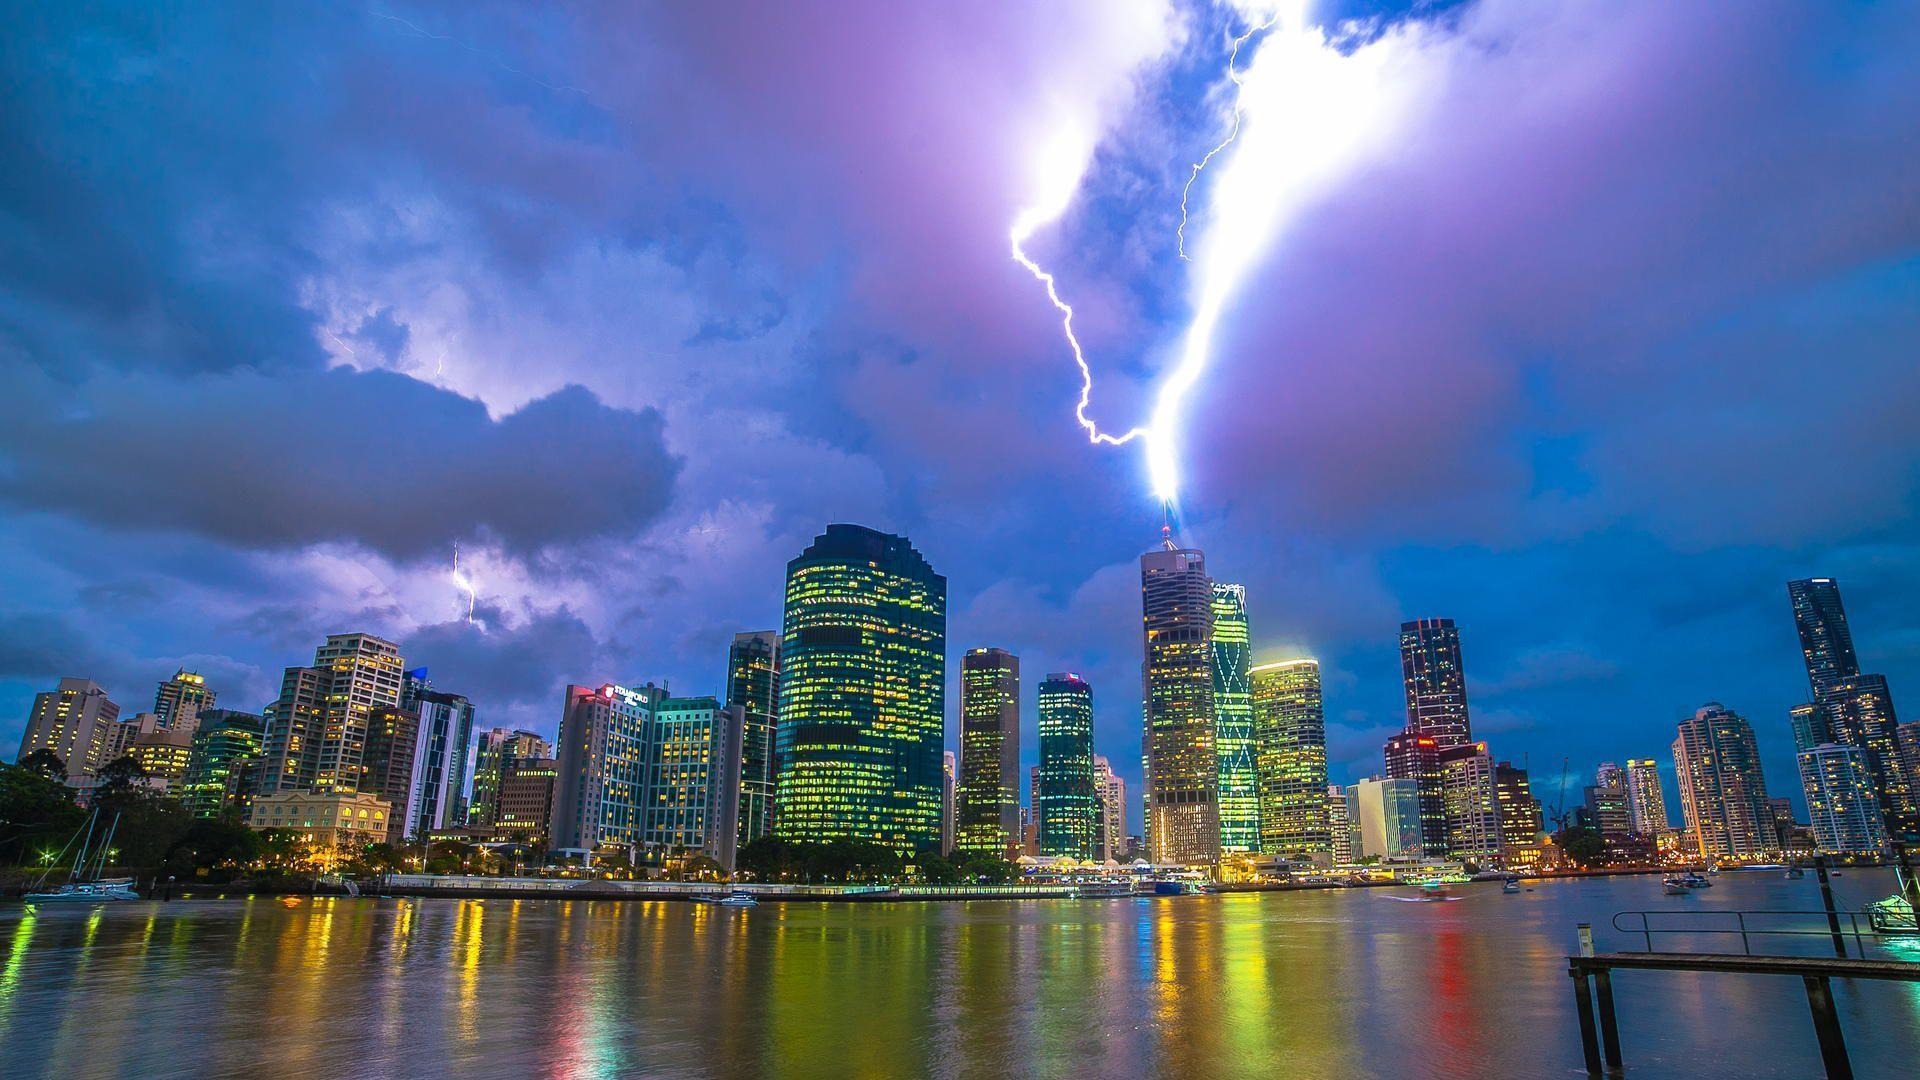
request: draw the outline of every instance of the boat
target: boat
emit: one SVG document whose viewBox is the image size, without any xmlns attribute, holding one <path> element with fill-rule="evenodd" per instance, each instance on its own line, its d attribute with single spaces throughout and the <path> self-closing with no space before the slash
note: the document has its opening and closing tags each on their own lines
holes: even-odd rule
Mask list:
<svg viewBox="0 0 1920 1080">
<path fill-rule="evenodd" d="M 1517 877 L 1509 877 L 1503 880 L 1502 890 L 1505 894 L 1516 894 L 1522 892 L 1522 887 L 1520 881 Z"/>
<path fill-rule="evenodd" d="M 1153 880 L 1153 894 L 1160 896 L 1173 896 L 1198 895 L 1206 891 L 1203 883 L 1197 880 L 1174 878 Z"/>
<path fill-rule="evenodd" d="M 1690 895 L 1691 890 L 1682 878 L 1666 877 L 1662 882 L 1664 894 L 1670 896 L 1683 896 Z"/>
<path fill-rule="evenodd" d="M 77 839 L 81 848 L 74 858 L 68 881 L 51 889 L 45 888 L 45 876 L 23 897 L 28 904 L 96 904 L 140 899 L 132 878 L 106 879 L 103 875 L 119 819 L 117 814 L 100 844 L 94 848 L 92 840 L 99 812 L 96 806 L 84 826 L 66 845 L 69 849 Z"/>
<path fill-rule="evenodd" d="M 1691 872 L 1678 879 L 1682 885 L 1689 889 L 1710 888 L 1713 884 L 1710 879 L 1696 872 Z"/>
<path fill-rule="evenodd" d="M 736 890 L 716 902 L 723 906 L 744 908 L 757 906 L 757 899 L 751 894 L 743 890 Z"/>
<path fill-rule="evenodd" d="M 1079 895 L 1083 898 L 1127 898 L 1135 895 L 1134 885 L 1130 880 L 1108 880 L 1085 881 L 1079 885 Z"/>
<path fill-rule="evenodd" d="M 1785 869 L 1782 876 L 1787 880 L 1799 880 L 1804 878 L 1805 872 L 1803 868 L 1796 866 L 1790 866 Z"/>
<path fill-rule="evenodd" d="M 1920 923 L 1916 923 L 1915 907 L 1909 897 L 1915 894 L 1915 887 L 1905 867 L 1896 864 L 1895 871 L 1897 890 L 1894 895 L 1865 905 L 1871 927 L 1876 933 L 1892 935 L 1920 934 Z"/>
</svg>

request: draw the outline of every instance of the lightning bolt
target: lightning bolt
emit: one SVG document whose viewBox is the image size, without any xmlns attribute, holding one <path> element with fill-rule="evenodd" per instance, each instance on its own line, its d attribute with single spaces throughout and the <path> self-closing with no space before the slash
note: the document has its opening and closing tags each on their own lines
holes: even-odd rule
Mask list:
<svg viewBox="0 0 1920 1080">
<path fill-rule="evenodd" d="M 1182 261 L 1190 261 L 1184 246 L 1184 233 L 1188 224 L 1189 200 L 1192 188 L 1211 161 L 1237 140 L 1244 114 L 1242 99 L 1245 87 L 1237 68 L 1237 60 L 1241 47 L 1254 36 L 1273 27 L 1280 17 L 1278 11 L 1234 39 L 1228 58 L 1227 77 L 1236 89 L 1231 126 L 1224 139 L 1207 152 L 1200 161 L 1192 165 L 1190 175 L 1183 188 L 1180 203 L 1180 222 L 1176 232 L 1178 254 Z"/>
<path fill-rule="evenodd" d="M 472 578 L 461 567 L 458 544 L 456 540 L 453 546 L 453 562 L 449 577 L 453 584 L 464 592 L 466 600 L 465 611 L 465 620 L 470 624 L 478 625 L 474 616 L 477 597 L 477 588 Z"/>
</svg>

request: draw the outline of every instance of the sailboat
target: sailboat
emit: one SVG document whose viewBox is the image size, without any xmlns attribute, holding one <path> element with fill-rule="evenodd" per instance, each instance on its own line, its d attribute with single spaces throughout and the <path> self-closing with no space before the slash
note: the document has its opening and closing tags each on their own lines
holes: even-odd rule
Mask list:
<svg viewBox="0 0 1920 1080">
<path fill-rule="evenodd" d="M 118 813 L 110 824 L 108 832 L 97 848 L 92 846 L 92 838 L 100 811 L 95 806 L 84 828 L 68 841 L 69 849 L 77 839 L 81 842 L 80 851 L 74 858 L 68 881 L 52 889 L 45 889 L 45 875 L 23 899 L 30 904 L 92 903 L 139 900 L 132 878 L 105 879 L 103 875 L 119 819 Z"/>
</svg>

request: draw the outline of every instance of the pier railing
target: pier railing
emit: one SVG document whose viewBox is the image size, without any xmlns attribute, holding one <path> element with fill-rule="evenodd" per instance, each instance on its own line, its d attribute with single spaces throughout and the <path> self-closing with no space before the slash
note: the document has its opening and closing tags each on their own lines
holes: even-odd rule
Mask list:
<svg viewBox="0 0 1920 1080">
<path fill-rule="evenodd" d="M 1835 957 L 1848 957 L 1847 940 L 1853 941 L 1852 955 L 1865 960 L 1870 943 L 1877 944 L 1880 935 L 1867 917 L 1858 912 L 1815 910 L 1638 910 L 1615 913 L 1611 922 L 1615 932 L 1641 937 L 1647 953 L 1668 952 L 1698 953 L 1699 949 L 1684 947 L 1670 949 L 1657 947 L 1678 938 L 1688 939 L 1704 937 L 1722 942 L 1738 936 L 1742 955 L 1754 955 L 1755 939 L 1760 939 L 1764 952 L 1766 944 L 1786 944 L 1778 939 L 1826 938 L 1830 941 Z"/>
</svg>

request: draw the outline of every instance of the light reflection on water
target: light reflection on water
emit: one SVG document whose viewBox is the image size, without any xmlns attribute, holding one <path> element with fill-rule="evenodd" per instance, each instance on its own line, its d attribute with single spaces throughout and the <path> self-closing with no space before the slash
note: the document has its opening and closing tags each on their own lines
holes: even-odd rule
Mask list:
<svg viewBox="0 0 1920 1080">
<path fill-rule="evenodd" d="M 1594 922 L 1602 948 L 1639 948 L 1608 925 L 1613 911 L 1642 908 L 1803 909 L 1819 906 L 1815 883 L 1727 873 L 1711 891 L 1678 901 L 1661 896 L 1654 877 L 1554 883 L 1511 897 L 1483 884 L 1451 904 L 1394 904 L 1379 890 L 1135 900 L 764 906 L 748 911 L 665 902 L 317 900 L 289 909 L 272 900 L 129 904 L 86 910 L 0 908 L 0 1060 L 7 1075 L 221 1075 L 263 1070 L 304 1075 L 781 1076 L 1548 1076 L 1580 1073 L 1566 956 L 1578 921 Z M 1615 979 L 1631 1076 L 1809 1076 L 1820 1070 L 1798 979 L 1627 973 Z M 1920 1049 L 1920 986 L 1834 985 L 1858 1076 L 1907 1076 Z M 1888 893 L 1891 875 L 1854 872 L 1835 884 L 1845 908 Z M 1819 954 L 1824 937 L 1787 943 L 1793 950 Z"/>
</svg>

